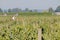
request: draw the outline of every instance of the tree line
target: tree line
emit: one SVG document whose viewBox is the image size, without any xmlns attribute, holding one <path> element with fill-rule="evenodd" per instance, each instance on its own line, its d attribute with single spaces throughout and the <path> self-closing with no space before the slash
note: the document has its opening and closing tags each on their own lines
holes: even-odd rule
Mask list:
<svg viewBox="0 0 60 40">
<path fill-rule="evenodd" d="M 2 10 L 0 7 L 0 12 L 5 12 L 3 13 L 12 12 L 16 12 L 14 13 L 19 12 L 38 12 L 38 10 L 37 9 L 31 10 L 29 8 L 25 8 L 24 10 L 17 8 L 10 9 L 10 8 L 7 10 Z M 55 9 L 54 11 L 52 7 L 47 10 L 50 12 L 60 12 L 60 7 L 59 5 L 56 9 L 56 11 Z"/>
<path fill-rule="evenodd" d="M 27 8 L 26 8 L 23 10 L 18 8 L 14 8 L 10 9 L 10 7 L 8 10 L 4 9 L 6 10 L 2 10 L 0 7 L 0 12 L 5 12 L 3 13 L 12 12 L 37 12 L 37 9 L 31 10 Z"/>
</svg>

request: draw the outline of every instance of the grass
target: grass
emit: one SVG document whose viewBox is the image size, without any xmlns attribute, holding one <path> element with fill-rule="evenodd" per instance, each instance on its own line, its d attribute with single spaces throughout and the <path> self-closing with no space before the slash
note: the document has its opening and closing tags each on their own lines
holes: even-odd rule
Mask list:
<svg viewBox="0 0 60 40">
<path fill-rule="evenodd" d="M 29 15 L 31 14 L 27 15 L 23 14 L 25 15 L 21 15 L 17 16 L 15 21 L 14 22 L 11 18 L 13 17 L 11 16 L 0 16 L 0 40 L 38 40 L 38 28 L 42 28 L 43 29 L 42 33 L 43 31 L 42 36 L 43 34 L 43 39 L 46 40 L 60 40 L 60 16 L 52 15 L 54 16 L 50 15 Z"/>
</svg>

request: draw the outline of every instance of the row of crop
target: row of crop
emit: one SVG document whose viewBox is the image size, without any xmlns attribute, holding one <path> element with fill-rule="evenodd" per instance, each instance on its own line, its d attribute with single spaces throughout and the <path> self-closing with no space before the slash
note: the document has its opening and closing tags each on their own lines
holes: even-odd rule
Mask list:
<svg viewBox="0 0 60 40">
<path fill-rule="evenodd" d="M 3 21 L 3 23 L 0 23 L 0 40 L 38 40 L 38 28 L 42 28 L 42 32 L 43 38 L 45 40 L 60 40 L 60 24 L 59 26 L 60 22 L 60 17 L 58 16 L 18 16 L 15 21 L 11 20 L 9 20 L 11 17 L 0 17 L 1 18 L 5 19 L 4 18 L 6 19 L 4 20 Z M 2 19 L 0 19 L 1 22 L 2 20 Z M 7 19 L 7 22 L 4 22 L 6 21 Z"/>
</svg>

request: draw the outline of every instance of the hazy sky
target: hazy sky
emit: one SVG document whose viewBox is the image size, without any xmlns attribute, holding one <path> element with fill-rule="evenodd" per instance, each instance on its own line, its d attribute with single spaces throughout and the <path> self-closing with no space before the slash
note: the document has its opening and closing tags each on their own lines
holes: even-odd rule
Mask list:
<svg viewBox="0 0 60 40">
<path fill-rule="evenodd" d="M 49 9 L 47 8 L 52 7 L 54 10 L 59 4 L 60 6 L 60 0 L 0 0 L 0 8 L 4 9 L 11 8 L 20 8 L 24 9 L 24 8 L 37 9 Z"/>
</svg>

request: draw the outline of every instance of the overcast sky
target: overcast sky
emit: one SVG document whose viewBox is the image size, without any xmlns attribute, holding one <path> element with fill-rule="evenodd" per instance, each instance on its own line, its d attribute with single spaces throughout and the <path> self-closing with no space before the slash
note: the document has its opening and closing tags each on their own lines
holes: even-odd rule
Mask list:
<svg viewBox="0 0 60 40">
<path fill-rule="evenodd" d="M 52 7 L 54 10 L 59 4 L 60 6 L 60 0 L 0 0 L 0 8 L 4 9 L 11 8 L 18 8 L 25 9 L 23 8 L 35 9 L 49 9 L 47 8 Z"/>
</svg>

